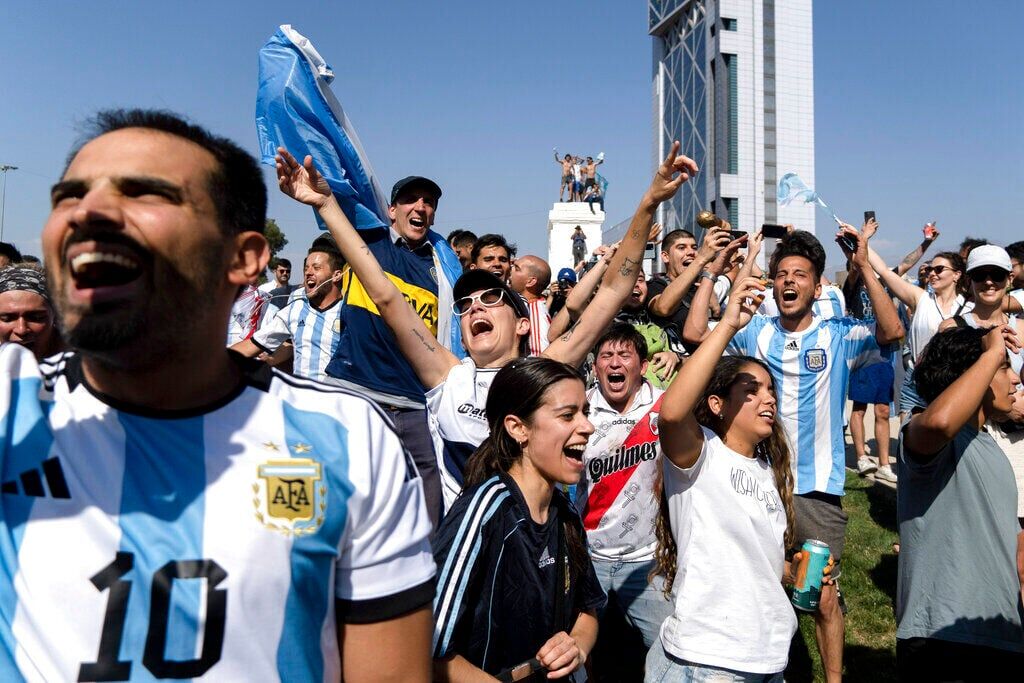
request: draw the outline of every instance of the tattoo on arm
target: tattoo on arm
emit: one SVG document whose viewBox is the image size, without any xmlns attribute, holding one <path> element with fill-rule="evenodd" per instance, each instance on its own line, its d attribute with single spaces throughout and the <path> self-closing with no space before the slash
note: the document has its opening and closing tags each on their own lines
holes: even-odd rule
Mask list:
<svg viewBox="0 0 1024 683">
<path fill-rule="evenodd" d="M 640 265 L 640 261 L 634 260 L 628 257 L 626 257 L 619 271 L 620 275 L 626 277 L 635 276 L 636 271 L 635 267 Z"/>
<path fill-rule="evenodd" d="M 559 338 L 563 342 L 568 342 L 572 336 L 575 328 L 575 323 Z"/>
<path fill-rule="evenodd" d="M 428 339 L 424 336 L 420 330 L 414 327 L 412 330 L 413 334 L 418 338 L 426 349 L 432 353 L 436 352 L 436 347 L 428 341 Z"/>
</svg>

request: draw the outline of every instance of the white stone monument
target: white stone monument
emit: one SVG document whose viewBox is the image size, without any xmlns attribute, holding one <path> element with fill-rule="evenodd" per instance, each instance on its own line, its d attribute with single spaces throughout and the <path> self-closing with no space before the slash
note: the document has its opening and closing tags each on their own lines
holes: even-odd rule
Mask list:
<svg viewBox="0 0 1024 683">
<path fill-rule="evenodd" d="M 576 226 L 580 226 L 586 237 L 587 249 L 585 258 L 589 259 L 592 251 L 602 243 L 602 227 L 606 214 L 595 205 L 593 214 L 587 202 L 556 202 L 549 214 L 548 228 L 549 250 L 547 259 L 554 279 L 561 268 L 573 268 L 572 247 L 571 237 L 575 230 Z"/>
</svg>

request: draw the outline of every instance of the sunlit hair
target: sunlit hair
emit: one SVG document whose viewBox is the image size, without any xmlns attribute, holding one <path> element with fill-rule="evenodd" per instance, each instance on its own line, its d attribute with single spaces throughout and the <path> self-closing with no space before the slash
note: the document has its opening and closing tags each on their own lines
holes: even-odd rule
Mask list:
<svg viewBox="0 0 1024 683">
<path fill-rule="evenodd" d="M 786 517 L 786 530 L 784 534 L 784 548 L 789 549 L 793 542 L 794 517 L 793 508 L 793 477 L 790 464 L 791 456 L 787 440 L 780 420 L 776 419 L 770 436 L 759 442 L 755 448 L 755 457 L 765 460 L 771 467 L 775 484 L 784 508 Z M 723 441 L 726 435 L 719 419 L 710 410 L 708 401 L 711 396 L 717 396 L 727 401 L 733 387 L 739 379 L 744 367 L 753 364 L 760 366 L 771 376 L 766 364 L 755 358 L 744 356 L 726 356 L 718 361 L 713 376 L 694 409 L 694 415 L 698 423 L 714 431 Z M 660 575 L 665 578 L 664 592 L 667 597 L 671 592 L 677 568 L 677 547 L 671 527 L 667 499 L 664 493 L 662 470 L 659 466 L 655 489 L 660 499 L 660 513 L 656 522 L 657 547 L 655 553 L 655 564 L 650 576 Z"/>
<path fill-rule="evenodd" d="M 930 263 L 931 267 L 935 265 L 935 259 L 942 258 L 949 262 L 950 266 L 960 275 L 956 285 L 956 292 L 962 295 L 966 295 L 969 287 L 969 278 L 966 277 L 966 265 L 965 261 L 958 253 L 946 251 L 935 254 Z"/>
<path fill-rule="evenodd" d="M 581 374 L 572 366 L 543 357 L 531 357 L 511 361 L 496 373 L 488 393 L 486 408 L 489 436 L 468 459 L 464 476 L 464 490 L 474 486 L 499 473 L 506 473 L 524 457 L 523 447 L 506 431 L 504 423 L 507 416 L 516 416 L 528 425 L 532 423 L 536 411 L 543 406 L 548 398 L 548 390 L 560 381 L 571 380 L 584 384 Z M 584 540 L 574 525 L 563 521 L 566 537 L 566 543 L 574 577 L 581 576 L 589 561 Z"/>
</svg>

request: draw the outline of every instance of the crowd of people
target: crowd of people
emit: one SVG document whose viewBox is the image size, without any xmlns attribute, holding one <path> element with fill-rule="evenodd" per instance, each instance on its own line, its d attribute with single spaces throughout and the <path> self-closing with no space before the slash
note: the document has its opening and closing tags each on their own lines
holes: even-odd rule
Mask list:
<svg viewBox="0 0 1024 683">
<path fill-rule="evenodd" d="M 897 665 L 906 680 L 980 680 L 1024 665 L 1021 577 L 1024 573 L 1024 393 L 1020 387 L 1024 241 L 1001 246 L 974 239 L 914 267 L 939 236 L 934 229 L 893 269 L 870 247 L 879 223 L 841 224 L 835 236 L 848 261 L 842 284 L 827 281 L 821 241 L 791 226 L 770 252 L 761 233 L 736 235 L 725 222 L 701 235 L 653 222 L 658 207 L 700 170 L 674 146 L 656 170 L 620 243 L 596 248 L 592 265 L 557 272 L 540 256 L 520 255 L 504 236 L 460 230 L 431 239 L 443 189 L 431 179 L 412 175 L 393 184 L 385 228 L 357 231 L 310 157 L 279 147 L 275 161 L 280 192 L 313 209 L 326 231 L 306 250 L 300 285 L 291 285 L 292 262 L 278 258 L 263 285 L 270 255 L 264 235 L 267 194 L 257 162 L 235 144 L 167 112 L 120 110 L 101 113 L 52 189 L 52 209 L 42 235 L 45 266 L 0 248 L 1 443 L 0 604 L 4 679 L 123 680 L 141 677 L 235 680 L 783 680 L 799 616 L 789 598 L 808 539 L 828 545 L 819 606 L 811 614 L 827 680 L 842 679 L 846 606 L 840 586 L 845 546 L 846 404 L 859 473 L 898 485 Z M 558 158 L 571 201 L 579 201 L 603 159 Z M 645 245 L 659 239 L 663 273 L 647 276 L 642 267 Z M 611 626 L 634 632 L 641 650 L 598 636 Z M 449 255 L 463 267 L 450 289 L 437 274 Z M 888 453 L 890 418 L 904 413 L 897 454 Z M 868 454 L 863 423 L 871 405 L 878 455 Z"/>
</svg>

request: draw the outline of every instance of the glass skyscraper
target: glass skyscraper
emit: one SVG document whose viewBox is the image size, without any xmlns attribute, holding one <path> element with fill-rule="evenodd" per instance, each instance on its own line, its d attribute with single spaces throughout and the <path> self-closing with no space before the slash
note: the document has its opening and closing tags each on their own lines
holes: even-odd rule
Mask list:
<svg viewBox="0 0 1024 683">
<path fill-rule="evenodd" d="M 696 212 L 706 208 L 729 220 L 736 229 L 755 231 L 763 223 L 792 223 L 799 228 L 814 231 L 814 206 L 777 207 L 776 198 L 777 179 L 786 172 L 797 172 L 808 185 L 814 186 L 813 56 L 811 0 L 648 0 L 649 32 L 653 39 L 654 159 L 663 160 L 674 140 L 682 141 L 682 152 L 695 160 L 702 172 L 659 210 L 659 219 L 667 230 L 683 227 L 693 230 Z"/>
</svg>

